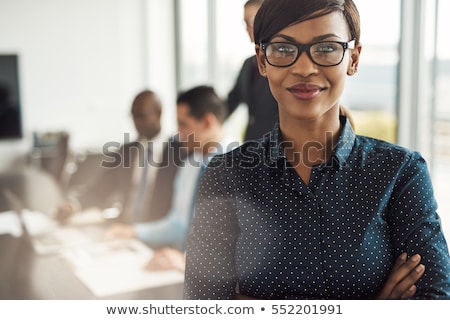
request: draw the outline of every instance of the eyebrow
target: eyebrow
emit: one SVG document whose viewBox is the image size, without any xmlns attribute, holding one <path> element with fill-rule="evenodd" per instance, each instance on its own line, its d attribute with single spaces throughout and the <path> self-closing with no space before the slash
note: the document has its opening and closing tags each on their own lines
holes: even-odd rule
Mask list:
<svg viewBox="0 0 450 320">
<path fill-rule="evenodd" d="M 331 33 L 327 34 L 326 34 L 314 37 L 311 42 L 315 42 L 325 40 L 332 37 L 341 38 L 341 37 L 335 34 Z M 273 38 L 280 37 L 288 41 L 294 42 L 298 42 L 294 38 L 283 34 L 277 34 L 272 37 Z"/>
</svg>

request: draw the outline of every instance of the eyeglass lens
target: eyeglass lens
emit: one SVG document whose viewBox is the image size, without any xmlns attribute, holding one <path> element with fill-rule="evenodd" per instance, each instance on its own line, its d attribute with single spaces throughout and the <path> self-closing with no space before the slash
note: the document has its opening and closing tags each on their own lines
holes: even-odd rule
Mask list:
<svg viewBox="0 0 450 320">
<path fill-rule="evenodd" d="M 322 66 L 331 66 L 339 64 L 343 58 L 345 50 L 343 45 L 338 42 L 321 42 L 306 46 L 299 46 L 291 43 L 276 42 L 272 43 L 268 43 L 265 50 L 267 59 L 269 63 L 275 66 L 288 66 L 294 64 L 300 55 L 299 52 L 299 47 L 301 51 L 307 51 L 309 56 L 312 60 L 315 63 Z"/>
</svg>

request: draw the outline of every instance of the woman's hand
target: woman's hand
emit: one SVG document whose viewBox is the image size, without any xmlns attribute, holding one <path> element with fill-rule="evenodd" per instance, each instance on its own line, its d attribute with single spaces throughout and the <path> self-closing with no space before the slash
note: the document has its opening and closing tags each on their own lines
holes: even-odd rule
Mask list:
<svg viewBox="0 0 450 320">
<path fill-rule="evenodd" d="M 63 203 L 59 206 L 56 209 L 54 218 L 60 223 L 62 224 L 67 222 L 67 220 L 73 216 L 77 210 L 79 210 L 78 206 L 74 203 L 70 201 L 68 201 Z"/>
<path fill-rule="evenodd" d="M 415 283 L 421 278 L 425 270 L 425 266 L 420 263 L 421 257 L 417 254 L 407 259 L 407 253 L 402 253 L 397 259 L 393 267 L 388 276 L 383 288 L 379 291 L 375 297 L 375 299 L 405 299 L 412 298 L 416 291 Z"/>
<path fill-rule="evenodd" d="M 128 239 L 137 238 L 136 233 L 134 227 L 130 225 L 118 223 L 111 226 L 105 231 L 104 238 L 105 241 L 120 239 Z"/>
<path fill-rule="evenodd" d="M 416 291 L 415 283 L 421 278 L 425 270 L 425 266 L 420 263 L 421 257 L 417 254 L 407 259 L 407 254 L 403 252 L 397 259 L 393 267 L 388 276 L 383 288 L 375 295 L 374 299 L 405 299 L 412 298 Z M 235 298 L 243 300 L 250 299 L 256 299 L 254 298 L 237 293 Z"/>
</svg>

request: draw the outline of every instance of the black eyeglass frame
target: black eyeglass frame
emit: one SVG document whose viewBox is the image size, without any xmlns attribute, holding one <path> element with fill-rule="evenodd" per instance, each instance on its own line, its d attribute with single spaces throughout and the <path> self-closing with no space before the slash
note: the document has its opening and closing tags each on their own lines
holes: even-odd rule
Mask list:
<svg viewBox="0 0 450 320">
<path fill-rule="evenodd" d="M 331 67 L 339 65 L 343 60 L 345 53 L 347 49 L 354 49 L 356 40 L 354 39 L 347 42 L 335 41 L 321 41 L 313 43 L 307 44 L 301 44 L 293 42 L 281 42 L 283 41 L 260 43 L 260 46 L 263 51 L 266 60 L 271 66 L 283 68 L 285 67 L 289 67 L 296 63 L 302 52 L 306 52 L 311 61 L 315 64 L 322 67 Z M 317 63 L 313 58 L 310 51 L 311 47 L 321 43 L 333 43 L 341 45 L 343 49 L 343 53 L 341 58 L 339 62 L 335 64 L 329 65 L 325 65 Z M 266 50 L 269 44 L 287 44 L 295 46 L 298 49 L 296 57 L 291 64 L 281 66 L 272 64 L 267 57 Z"/>
</svg>

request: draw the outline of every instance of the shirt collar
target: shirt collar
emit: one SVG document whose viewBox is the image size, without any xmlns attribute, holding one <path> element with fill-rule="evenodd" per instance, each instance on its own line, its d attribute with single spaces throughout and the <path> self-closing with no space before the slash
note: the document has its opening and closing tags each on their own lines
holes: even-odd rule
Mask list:
<svg viewBox="0 0 450 320">
<path fill-rule="evenodd" d="M 356 136 L 347 117 L 341 115 L 340 118 L 342 129 L 338 142 L 334 150 L 330 162 L 326 165 L 333 164 L 331 165 L 338 164 L 341 170 L 346 164 L 354 144 Z M 280 131 L 279 122 L 277 122 L 270 133 L 265 136 L 268 158 L 269 164 L 276 164 L 281 159 L 286 160 L 283 148 L 282 136 Z"/>
<path fill-rule="evenodd" d="M 337 144 L 335 148 L 332 156 L 338 163 L 341 170 L 346 164 L 355 142 L 356 136 L 351 125 L 349 121 L 346 116 L 340 115 L 340 121 L 342 126 L 342 130 Z"/>
<path fill-rule="evenodd" d="M 287 157 L 285 157 L 283 148 L 282 143 L 282 136 L 280 131 L 279 122 L 277 121 L 274 126 L 272 130 L 265 136 L 264 137 L 266 144 L 267 149 L 268 147 L 267 153 L 269 157 L 268 160 L 270 164 L 274 164 L 278 162 L 278 160 L 283 159 L 283 160 Z"/>
<path fill-rule="evenodd" d="M 212 158 L 217 155 L 226 153 L 232 150 L 240 145 L 240 143 L 230 136 L 228 135 L 224 135 L 221 140 L 217 145 L 209 154 L 205 155 L 200 152 L 196 151 L 192 152 L 190 156 L 195 162 L 200 163 L 201 163 L 202 167 L 206 167 Z"/>
</svg>

